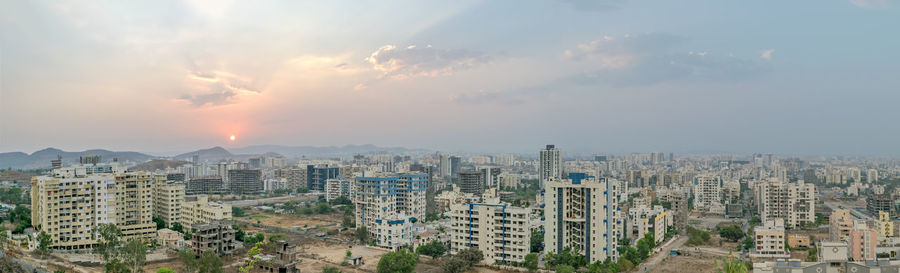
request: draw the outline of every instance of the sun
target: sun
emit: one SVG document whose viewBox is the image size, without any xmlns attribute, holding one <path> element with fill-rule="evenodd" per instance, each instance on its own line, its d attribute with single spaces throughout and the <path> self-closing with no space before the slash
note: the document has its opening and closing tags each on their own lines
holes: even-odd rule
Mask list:
<svg viewBox="0 0 900 273">
<path fill-rule="evenodd" d="M 235 141 L 236 138 L 235 135 L 232 135 L 229 137 L 230 141 Z"/>
</svg>

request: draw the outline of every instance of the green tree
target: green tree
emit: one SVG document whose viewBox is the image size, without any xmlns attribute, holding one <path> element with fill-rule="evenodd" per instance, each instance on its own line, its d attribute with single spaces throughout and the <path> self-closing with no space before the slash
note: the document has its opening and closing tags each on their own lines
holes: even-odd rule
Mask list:
<svg viewBox="0 0 900 273">
<path fill-rule="evenodd" d="M 538 231 L 533 231 L 532 234 L 530 241 L 531 251 L 532 252 L 538 253 L 543 251 L 543 241 L 544 235 L 542 232 Z"/>
<path fill-rule="evenodd" d="M 425 255 L 434 258 L 436 258 L 444 255 L 447 249 L 443 243 L 438 241 L 432 241 L 426 244 L 420 246 L 416 250 L 416 252 L 421 255 Z"/>
<path fill-rule="evenodd" d="M 732 242 L 738 242 L 745 235 L 741 228 L 737 226 L 726 226 L 721 228 L 720 227 L 719 234 L 720 236 Z"/>
<path fill-rule="evenodd" d="M 49 247 L 52 242 L 52 237 L 51 239 L 50 235 L 43 231 L 41 231 L 41 232 L 37 237 L 39 244 L 38 248 L 39 252 L 43 255 L 48 254 L 50 251 Z"/>
<path fill-rule="evenodd" d="M 714 265 L 718 273 L 748 273 L 749 269 L 746 263 L 736 259 L 729 253 L 728 257 L 723 259 L 721 262 L 721 269 L 718 260 L 714 260 Z"/>
<path fill-rule="evenodd" d="M 177 232 L 181 233 L 185 233 L 184 232 L 182 225 L 178 222 L 176 222 L 172 224 L 170 229 Z"/>
<path fill-rule="evenodd" d="M 202 253 L 201 257 L 198 261 L 198 265 L 199 273 L 223 273 L 223 263 L 221 259 L 215 251 L 208 249 Z"/>
<path fill-rule="evenodd" d="M 565 265 L 561 264 L 559 265 L 558 265 L 554 268 L 556 273 L 573 273 L 575 272 L 575 268 L 569 265 Z"/>
<path fill-rule="evenodd" d="M 576 268 L 579 268 L 586 265 L 586 260 L 584 256 L 578 253 L 578 251 L 574 251 L 569 247 L 565 247 L 563 251 L 557 254 L 551 252 L 546 255 L 545 258 L 547 262 L 547 268 L 552 268 L 560 264 L 564 264 L 569 265 Z M 623 250 L 631 247 L 622 247 Z"/>
<path fill-rule="evenodd" d="M 130 269 L 121 261 L 118 259 L 113 259 L 105 264 L 105 272 L 108 273 L 131 273 Z"/>
<path fill-rule="evenodd" d="M 157 230 L 167 228 L 167 226 L 164 220 L 159 217 L 155 216 L 153 216 L 152 219 L 152 221 L 156 223 L 156 226 Z"/>
<path fill-rule="evenodd" d="M 483 260 L 484 256 L 482 251 L 476 248 L 468 248 L 458 252 L 456 256 L 464 261 L 466 261 L 469 267 L 473 266 L 477 264 Z"/>
<path fill-rule="evenodd" d="M 621 273 L 622 272 L 627 272 L 634 268 L 634 263 L 633 263 L 629 260 L 628 259 L 620 258 L 617 263 L 617 266 Z"/>
<path fill-rule="evenodd" d="M 7 229 L 6 228 L 1 222 L 0 224 L 0 250 L 6 250 L 6 248 L 8 241 Z"/>
<path fill-rule="evenodd" d="M 259 254 L 261 253 L 262 249 L 262 242 L 256 242 L 253 248 L 248 251 L 248 261 L 246 265 L 239 267 L 239 272 L 245 273 L 249 273 L 253 268 L 255 264 L 260 260 Z"/>
<path fill-rule="evenodd" d="M 443 260 L 440 265 L 441 268 L 444 273 L 461 273 L 466 271 L 469 267 L 466 261 L 456 257 L 451 257 Z"/>
<path fill-rule="evenodd" d="M 122 259 L 124 264 L 130 268 L 133 273 L 143 272 L 142 268 L 146 262 L 146 252 L 148 248 L 140 239 L 136 239 L 132 238 L 127 241 L 122 249 Z"/>
<path fill-rule="evenodd" d="M 242 208 L 233 206 L 232 209 L 232 216 L 235 217 L 244 217 L 245 215 L 245 210 Z"/>
<path fill-rule="evenodd" d="M 245 245 L 255 245 L 256 243 L 260 243 L 264 242 L 265 236 L 262 232 L 258 232 L 251 236 L 245 236 L 244 241 Z"/>
<path fill-rule="evenodd" d="M 414 272 L 418 259 L 418 255 L 403 250 L 394 252 L 390 252 L 381 257 L 377 265 L 377 273 L 410 273 Z"/>
<path fill-rule="evenodd" d="M 342 227 L 347 228 L 349 228 L 352 224 L 352 217 L 344 215 L 342 222 Z"/>
<path fill-rule="evenodd" d="M 199 268 L 199 262 L 196 258 L 194 253 L 190 250 L 181 250 L 177 252 L 178 259 L 184 267 L 184 272 L 189 273 L 197 272 Z"/>
<path fill-rule="evenodd" d="M 244 231 L 237 225 L 233 225 L 232 227 L 235 231 L 235 236 L 236 240 L 241 241 L 242 241 L 243 243 L 245 234 Z"/>
<path fill-rule="evenodd" d="M 365 242 L 369 240 L 368 239 L 369 234 L 366 227 L 361 227 L 357 228 L 355 233 L 356 237 L 360 242 L 361 244 L 365 244 Z"/>
<path fill-rule="evenodd" d="M 119 253 L 121 242 L 119 239 L 122 234 L 120 230 L 113 224 L 101 224 L 96 230 L 97 245 L 93 248 L 93 252 L 101 255 L 101 256 L 105 262 L 109 262 L 119 257 Z"/>
<path fill-rule="evenodd" d="M 525 256 L 523 264 L 526 269 L 528 269 L 529 272 L 533 272 L 537 270 L 538 268 L 538 254 L 536 253 L 530 253 Z"/>
<path fill-rule="evenodd" d="M 158 273 L 175 273 L 175 271 L 173 269 L 165 267 L 161 268 L 160 268 L 155 272 Z"/>
</svg>

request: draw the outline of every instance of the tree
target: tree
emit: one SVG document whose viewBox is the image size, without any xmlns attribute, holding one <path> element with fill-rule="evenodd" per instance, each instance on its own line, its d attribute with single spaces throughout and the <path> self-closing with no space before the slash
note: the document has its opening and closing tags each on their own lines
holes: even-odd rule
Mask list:
<svg viewBox="0 0 900 273">
<path fill-rule="evenodd" d="M 235 217 L 244 217 L 245 215 L 245 211 L 243 208 L 237 207 L 232 207 L 232 216 Z"/>
<path fill-rule="evenodd" d="M 452 257 L 443 260 L 440 265 L 441 268 L 444 273 L 461 273 L 466 271 L 469 267 L 466 261 L 456 257 Z"/>
<path fill-rule="evenodd" d="M 265 237 L 265 236 L 262 232 L 258 232 L 251 236 L 245 236 L 244 241 L 243 241 L 245 245 L 255 245 L 256 243 L 260 243 L 264 241 Z"/>
<path fill-rule="evenodd" d="M 232 227 L 235 231 L 235 239 L 243 242 L 245 234 L 243 230 L 237 225 L 233 225 Z"/>
<path fill-rule="evenodd" d="M 565 265 L 561 264 L 555 267 L 555 272 L 558 273 L 573 273 L 575 272 L 575 268 L 569 265 Z"/>
<path fill-rule="evenodd" d="M 123 262 L 118 259 L 113 259 L 105 264 L 105 272 L 108 273 L 132 273 L 129 269 Z"/>
<path fill-rule="evenodd" d="M 482 261 L 484 257 L 482 251 L 476 248 L 470 248 L 461 251 L 455 256 L 467 262 L 470 267 L 475 265 Z"/>
<path fill-rule="evenodd" d="M 140 239 L 136 239 L 132 238 L 127 241 L 122 250 L 122 259 L 124 264 L 131 268 L 132 272 L 135 273 L 142 272 L 142 268 L 146 262 L 146 255 L 147 247 Z"/>
<path fill-rule="evenodd" d="M 729 253 L 728 257 L 723 259 L 721 262 L 722 267 L 720 269 L 718 260 L 714 260 L 714 265 L 718 273 L 748 273 L 749 269 L 745 263 L 741 261 L 736 259 Z"/>
<path fill-rule="evenodd" d="M 742 238 L 744 237 L 744 232 L 737 226 L 724 226 L 726 227 L 722 227 L 719 231 L 719 234 L 721 237 L 726 239 L 732 242 L 737 242 Z"/>
<path fill-rule="evenodd" d="M 366 227 L 360 227 L 356 229 L 356 237 L 360 242 L 362 244 L 366 244 L 364 243 L 369 240 L 368 239 L 369 234 Z"/>
<path fill-rule="evenodd" d="M 543 246 L 544 235 L 542 232 L 538 231 L 533 231 L 532 234 L 530 241 L 531 251 L 537 253 L 542 252 L 544 247 Z"/>
<path fill-rule="evenodd" d="M 194 253 L 190 250 L 182 250 L 177 253 L 179 262 L 180 260 L 184 267 L 184 272 L 192 273 L 197 271 L 199 267 L 199 262 L 196 258 Z"/>
<path fill-rule="evenodd" d="M 574 251 L 569 247 L 565 247 L 563 251 L 558 254 L 552 253 L 548 253 L 545 258 L 547 262 L 547 267 L 550 268 L 560 264 L 564 264 L 569 265 L 575 268 L 579 268 L 586 265 L 586 258 L 582 255 L 577 252 L 578 251 Z M 629 248 L 633 250 L 634 249 L 626 246 L 622 248 L 624 252 L 624 250 Z"/>
<path fill-rule="evenodd" d="M 248 254 L 249 259 L 246 265 L 244 266 L 239 267 L 239 272 L 245 273 L 249 273 L 252 268 L 253 268 L 255 263 L 259 261 L 261 257 L 257 256 L 262 252 L 261 245 L 262 247 L 262 242 L 256 242 L 254 246 L 254 247 L 249 250 L 247 256 Z"/>
<path fill-rule="evenodd" d="M 349 228 L 352 224 L 352 217 L 344 215 L 342 222 L 342 227 L 347 228 Z"/>
<path fill-rule="evenodd" d="M 377 273 L 410 273 L 414 272 L 419 257 L 416 254 L 408 252 L 404 250 L 394 252 L 390 252 L 384 255 L 379 261 L 377 267 Z"/>
<path fill-rule="evenodd" d="M 215 251 L 208 249 L 202 253 L 201 257 L 198 262 L 199 273 L 223 273 L 223 263 L 222 261 Z"/>
<path fill-rule="evenodd" d="M 158 273 L 175 273 L 175 271 L 173 269 L 165 267 L 161 268 L 160 268 L 155 272 Z"/>
<path fill-rule="evenodd" d="M 167 226 L 164 220 L 159 217 L 155 216 L 153 216 L 152 219 L 152 221 L 156 223 L 156 226 L 157 230 L 167 228 Z"/>
<path fill-rule="evenodd" d="M 5 225 L 2 224 L 2 221 L 0 221 L 0 250 L 6 250 L 8 239 L 7 231 Z"/>
<path fill-rule="evenodd" d="M 444 255 L 446 251 L 446 247 L 442 242 L 436 241 L 432 241 L 428 243 L 420 246 L 415 250 L 418 254 L 432 257 L 433 259 Z"/>
<path fill-rule="evenodd" d="M 37 237 L 39 244 L 38 248 L 39 252 L 43 255 L 48 254 L 50 251 L 49 247 L 52 242 L 52 237 L 51 239 L 50 235 L 43 231 L 41 231 L 41 232 Z"/>
<path fill-rule="evenodd" d="M 300 187 L 297 189 L 297 193 L 308 193 L 310 192 L 309 188 L 305 187 Z"/>
<path fill-rule="evenodd" d="M 525 256 L 523 264 L 525 265 L 523 266 L 529 270 L 527 271 L 533 272 L 537 270 L 538 268 L 538 254 L 536 253 L 530 253 Z"/>
<path fill-rule="evenodd" d="M 182 225 L 178 222 L 176 222 L 172 224 L 170 229 L 177 232 L 182 233 L 184 233 Z"/>
<path fill-rule="evenodd" d="M 628 259 L 620 258 L 617 263 L 617 266 L 621 273 L 622 272 L 627 272 L 634 268 L 634 264 L 629 260 Z"/>
<path fill-rule="evenodd" d="M 119 257 L 119 248 L 121 245 L 119 238 L 122 234 L 120 230 L 113 224 L 101 224 L 95 232 L 97 233 L 97 246 L 93 248 L 93 253 L 100 254 L 104 261 L 109 262 Z"/>
</svg>

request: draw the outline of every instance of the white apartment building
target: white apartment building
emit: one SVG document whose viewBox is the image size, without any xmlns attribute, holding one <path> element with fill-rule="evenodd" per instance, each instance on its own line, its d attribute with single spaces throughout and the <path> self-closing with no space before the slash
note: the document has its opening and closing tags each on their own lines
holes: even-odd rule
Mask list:
<svg viewBox="0 0 900 273">
<path fill-rule="evenodd" d="M 619 182 L 610 180 L 606 178 L 580 177 L 570 174 L 571 179 L 552 179 L 545 184 L 544 209 L 545 214 L 544 229 L 545 252 L 560 253 L 567 247 L 585 256 L 588 263 L 603 261 L 607 258 L 617 260 L 619 255 L 617 248 L 623 223 L 618 205 L 620 199 Z"/>
<path fill-rule="evenodd" d="M 815 185 L 805 183 L 801 180 L 796 183 L 786 183 L 774 178 L 770 178 L 756 183 L 756 192 L 757 204 L 759 211 L 760 218 L 763 222 L 774 219 L 783 219 L 787 226 L 794 228 L 803 226 L 815 222 Z"/>
<path fill-rule="evenodd" d="M 665 238 L 665 234 L 669 226 L 674 225 L 672 215 L 665 210 L 662 206 L 657 205 L 652 207 L 646 206 L 636 206 L 628 211 L 628 215 L 625 227 L 626 228 L 625 237 L 630 238 L 632 243 L 634 244 L 648 233 L 653 233 L 655 243 L 661 243 Z"/>
<path fill-rule="evenodd" d="M 396 250 L 405 245 L 412 245 L 415 239 L 415 234 L 418 230 L 417 221 L 425 218 L 425 192 L 428 183 L 427 174 L 419 173 L 397 174 L 385 174 L 381 173 L 370 176 L 360 176 L 355 179 L 355 190 L 354 199 L 357 227 L 365 227 L 378 246 L 387 249 Z"/>
<path fill-rule="evenodd" d="M 501 188 L 505 188 L 518 189 L 520 186 L 521 181 L 521 177 L 517 174 L 507 173 L 501 173 L 498 177 L 498 178 Z"/>
<path fill-rule="evenodd" d="M 181 207 L 185 199 L 185 183 L 168 183 L 164 174 L 158 174 L 154 176 L 153 201 L 154 199 L 153 215 L 160 218 L 169 226 L 181 220 Z"/>
<path fill-rule="evenodd" d="M 561 151 L 554 146 L 556 145 L 546 145 L 546 147 L 540 151 L 539 172 L 539 177 L 542 184 L 551 179 L 562 179 L 562 168 Z"/>
<path fill-rule="evenodd" d="M 331 201 L 340 197 L 351 198 L 352 190 L 352 184 L 350 181 L 343 179 L 328 179 L 325 186 L 326 200 Z"/>
<path fill-rule="evenodd" d="M 721 194 L 722 182 L 720 177 L 710 174 L 702 174 L 695 177 L 693 181 L 694 209 L 700 210 L 704 210 L 721 204 Z"/>
<path fill-rule="evenodd" d="M 115 224 L 122 232 L 124 238 L 150 238 L 155 235 L 155 225 L 152 221 L 152 174 L 145 172 L 127 173 L 113 165 L 95 165 L 88 165 L 54 169 L 51 175 L 32 177 L 32 225 L 49 234 L 52 241 L 50 247 L 54 249 L 74 250 L 92 248 L 96 243 L 96 236 L 92 233 L 102 224 Z"/>
<path fill-rule="evenodd" d="M 185 231 L 189 231 L 197 225 L 202 224 L 210 223 L 214 221 L 225 220 L 232 220 L 232 207 L 231 205 L 214 202 L 210 202 L 207 195 L 199 195 L 195 197 L 189 197 L 182 205 L 181 218 L 180 222 L 184 230 Z"/>
<path fill-rule="evenodd" d="M 525 208 L 515 207 L 501 201 L 496 197 L 481 203 L 456 203 L 452 205 L 449 215 L 450 219 L 450 253 L 454 255 L 460 251 L 470 248 L 476 248 L 482 251 L 484 255 L 484 263 L 489 264 L 514 262 L 519 263 L 524 262 L 524 257 L 530 253 L 531 225 L 529 218 L 530 210 Z"/>
<path fill-rule="evenodd" d="M 764 221 L 762 226 L 758 226 L 754 228 L 755 244 L 755 249 L 750 254 L 751 257 L 762 257 L 785 258 L 791 257 L 785 248 L 785 242 L 787 239 L 785 232 L 784 219 L 774 219 L 772 220 Z"/>
</svg>

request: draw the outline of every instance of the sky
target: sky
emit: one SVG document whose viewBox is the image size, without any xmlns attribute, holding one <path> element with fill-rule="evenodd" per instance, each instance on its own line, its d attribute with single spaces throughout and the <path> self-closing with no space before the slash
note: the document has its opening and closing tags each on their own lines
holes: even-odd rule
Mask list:
<svg viewBox="0 0 900 273">
<path fill-rule="evenodd" d="M 900 0 L 718 1 L 585 0 L 407 1 L 26 1 L 0 0 L 0 152 L 31 152 L 48 147 L 75 150 L 98 148 L 168 154 L 215 146 L 236 147 L 265 144 L 321 146 L 359 144 L 473 152 L 535 152 L 548 143 L 570 152 L 593 153 L 662 152 L 693 153 L 709 152 L 799 154 L 900 155 Z"/>
</svg>

